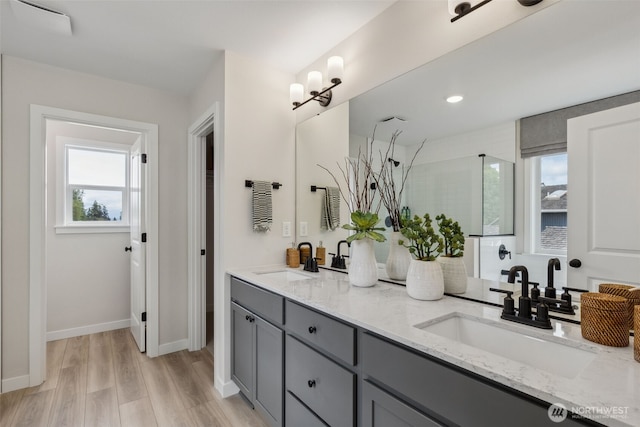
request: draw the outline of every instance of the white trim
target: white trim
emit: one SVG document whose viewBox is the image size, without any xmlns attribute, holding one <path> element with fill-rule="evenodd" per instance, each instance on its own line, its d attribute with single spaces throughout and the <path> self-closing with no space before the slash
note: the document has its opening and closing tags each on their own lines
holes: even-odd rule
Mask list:
<svg viewBox="0 0 640 427">
<path fill-rule="evenodd" d="M 202 207 L 198 195 L 202 193 L 199 187 L 204 180 L 204 172 L 202 164 L 196 157 L 198 150 L 197 128 L 204 132 L 205 123 L 212 118 L 214 133 L 214 208 L 214 219 L 213 224 L 215 237 L 212 248 L 206 248 L 209 252 L 213 250 L 214 266 L 214 386 L 224 397 L 237 393 L 238 389 L 230 380 L 230 334 L 227 330 L 229 321 L 229 282 L 225 272 L 224 255 L 222 249 L 224 245 L 224 234 L 222 228 L 223 217 L 221 202 L 224 198 L 224 136 L 223 121 L 221 117 L 220 104 L 216 101 L 189 129 L 189 147 L 188 168 L 190 172 L 188 180 L 188 287 L 189 291 L 188 308 L 188 330 L 189 348 L 195 350 L 204 347 L 203 329 L 205 302 L 203 281 L 197 277 L 202 274 L 204 266 L 199 252 L 204 230 L 202 230 Z"/>
<path fill-rule="evenodd" d="M 46 251 L 46 202 L 46 119 L 61 120 L 100 126 L 106 126 L 138 132 L 144 135 L 147 142 L 147 154 L 150 161 L 146 166 L 148 191 L 146 192 L 147 214 L 146 222 L 149 239 L 147 243 L 147 345 L 147 356 L 156 357 L 159 351 L 158 336 L 159 327 L 158 320 L 158 154 L 158 125 L 152 124 L 31 104 L 30 109 L 30 168 L 29 285 L 29 386 L 36 386 L 44 381 L 46 373 Z"/>
<path fill-rule="evenodd" d="M 5 393 L 29 387 L 30 379 L 30 375 L 22 375 L 22 376 L 4 379 L 1 382 L 2 392 Z"/>
<path fill-rule="evenodd" d="M 101 226 L 91 225 L 86 225 L 58 225 L 54 227 L 56 234 L 89 234 L 112 233 L 130 233 L 130 226 L 128 225 L 124 226 L 120 225 L 105 225 Z"/>
<path fill-rule="evenodd" d="M 214 386 L 220 393 L 222 398 L 226 398 L 232 395 L 238 394 L 240 390 L 237 386 L 233 381 L 221 382 L 216 375 Z"/>
<path fill-rule="evenodd" d="M 46 336 L 47 342 L 68 338 L 71 338 L 86 335 L 114 330 L 126 328 L 130 328 L 130 318 L 120 320 L 72 328 L 47 332 Z"/>
<path fill-rule="evenodd" d="M 188 347 L 188 341 L 189 340 L 185 339 L 180 340 L 168 343 L 162 344 L 159 347 L 159 351 L 158 356 L 160 356 L 171 353 L 187 349 Z"/>
<path fill-rule="evenodd" d="M 191 125 L 188 130 L 188 254 L 188 347 L 190 351 L 196 351 L 205 346 L 206 342 L 205 336 L 206 328 L 204 324 L 205 319 L 206 289 L 205 283 L 206 271 L 206 266 L 200 253 L 201 249 L 205 249 L 206 235 L 206 207 L 203 201 L 206 188 L 205 175 L 206 166 L 202 151 L 206 136 L 213 128 L 215 131 L 216 105 L 212 106 Z M 218 157 L 214 153 L 214 195 L 218 179 Z M 214 131 L 214 152 L 216 152 L 217 138 Z M 214 257 L 218 251 L 213 249 Z"/>
</svg>

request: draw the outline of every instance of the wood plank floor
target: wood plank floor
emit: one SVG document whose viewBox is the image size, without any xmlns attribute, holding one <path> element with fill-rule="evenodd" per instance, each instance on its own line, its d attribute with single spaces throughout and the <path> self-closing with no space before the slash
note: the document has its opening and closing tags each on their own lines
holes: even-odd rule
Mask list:
<svg viewBox="0 0 640 427">
<path fill-rule="evenodd" d="M 131 427 L 180 427 L 212 426 L 217 427 L 267 427 L 266 423 L 238 394 L 223 400 L 213 386 L 213 357 L 207 349 L 196 352 L 182 351 L 150 359 L 138 351 L 127 328 L 113 331 L 49 342 L 47 346 L 47 381 L 39 386 L 0 394 L 0 426 L 15 427 L 108 427 L 112 426 Z"/>
</svg>

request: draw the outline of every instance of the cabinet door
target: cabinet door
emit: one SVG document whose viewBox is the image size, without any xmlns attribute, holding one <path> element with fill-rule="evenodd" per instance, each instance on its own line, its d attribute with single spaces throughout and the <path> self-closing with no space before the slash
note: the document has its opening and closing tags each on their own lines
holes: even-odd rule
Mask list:
<svg viewBox="0 0 640 427">
<path fill-rule="evenodd" d="M 363 427 L 383 427 L 387 426 L 402 427 L 442 427 L 442 424 L 436 422 L 425 415 L 368 382 L 364 380 L 362 395 L 362 415 Z"/>
<path fill-rule="evenodd" d="M 255 407 L 262 412 L 272 426 L 282 425 L 283 401 L 283 355 L 284 335 L 283 331 L 256 316 L 255 325 L 256 348 L 255 383 Z"/>
<path fill-rule="evenodd" d="M 244 395 L 251 401 L 253 401 L 254 380 L 254 359 L 255 351 L 254 344 L 255 340 L 254 335 L 254 330 L 255 316 L 248 311 L 232 302 L 232 377 L 236 384 Z"/>
<path fill-rule="evenodd" d="M 286 395 L 286 404 L 285 427 L 296 427 L 300 426 L 311 427 L 326 427 L 326 424 L 320 420 L 317 416 L 306 407 L 295 397 L 291 393 L 287 392 Z"/>
</svg>

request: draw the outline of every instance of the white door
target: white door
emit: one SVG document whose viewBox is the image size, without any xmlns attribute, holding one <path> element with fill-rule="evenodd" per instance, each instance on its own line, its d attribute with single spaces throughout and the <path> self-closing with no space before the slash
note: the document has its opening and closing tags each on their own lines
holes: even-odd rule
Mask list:
<svg viewBox="0 0 640 427">
<path fill-rule="evenodd" d="M 569 286 L 584 288 L 596 291 L 600 282 L 640 285 L 640 103 L 629 105 L 579 117 L 568 121 L 568 256 L 569 264 L 567 281 Z"/>
<path fill-rule="evenodd" d="M 146 255 L 143 234 L 145 230 L 144 194 L 145 184 L 144 176 L 141 136 L 131 148 L 130 181 L 130 239 L 131 261 L 131 301 L 130 330 L 141 352 L 146 351 Z"/>
</svg>

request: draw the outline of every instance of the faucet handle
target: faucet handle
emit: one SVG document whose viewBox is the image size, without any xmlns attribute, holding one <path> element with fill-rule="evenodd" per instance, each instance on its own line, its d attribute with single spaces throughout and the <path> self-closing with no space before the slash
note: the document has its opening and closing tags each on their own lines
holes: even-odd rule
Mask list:
<svg viewBox="0 0 640 427">
<path fill-rule="evenodd" d="M 491 288 L 488 290 L 492 291 L 507 294 L 503 301 L 503 314 L 511 315 L 515 315 L 514 301 L 512 297 L 513 291 L 495 288 Z"/>
</svg>

